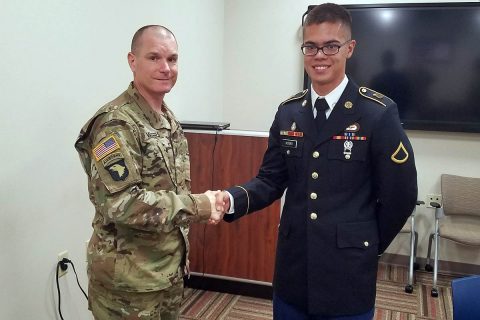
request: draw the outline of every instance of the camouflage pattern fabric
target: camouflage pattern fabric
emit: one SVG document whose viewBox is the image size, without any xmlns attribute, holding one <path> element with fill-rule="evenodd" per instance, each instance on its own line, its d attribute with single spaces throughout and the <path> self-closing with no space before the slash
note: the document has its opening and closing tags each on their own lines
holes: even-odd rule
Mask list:
<svg viewBox="0 0 480 320">
<path fill-rule="evenodd" d="M 92 225 L 94 230 L 88 248 L 88 272 L 90 281 L 111 289 L 132 292 L 146 292 L 162 290 L 171 287 L 179 277 L 178 270 L 186 266 L 189 248 L 187 235 L 189 223 L 193 221 L 206 221 L 210 217 L 211 209 L 208 197 L 203 194 L 190 194 L 190 167 L 187 141 L 178 122 L 167 106 L 163 105 L 163 115 L 152 110 L 131 83 L 128 89 L 116 99 L 102 107 L 83 127 L 75 144 L 88 179 L 89 197 L 95 208 L 95 214 Z"/>
<path fill-rule="evenodd" d="M 177 282 L 167 289 L 159 291 L 151 292 L 136 293 L 121 291 L 109 290 L 99 285 L 93 284 L 89 284 L 89 308 L 93 312 L 95 320 L 175 320 L 179 318 L 179 310 L 182 299 L 183 287 L 183 279 L 179 278 Z"/>
</svg>

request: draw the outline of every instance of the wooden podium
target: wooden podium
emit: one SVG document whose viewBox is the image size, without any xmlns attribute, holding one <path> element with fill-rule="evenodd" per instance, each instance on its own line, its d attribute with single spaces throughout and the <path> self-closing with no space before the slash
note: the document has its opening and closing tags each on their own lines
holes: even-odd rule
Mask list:
<svg viewBox="0 0 480 320">
<path fill-rule="evenodd" d="M 215 226 L 203 224 L 191 224 L 189 237 L 190 243 L 190 269 L 192 274 L 204 278 L 214 278 L 270 285 L 273 278 L 274 261 L 280 213 L 280 200 L 260 211 L 251 214 L 231 223 L 223 222 Z M 261 164 L 268 139 L 265 134 L 261 135 L 242 131 L 232 131 L 228 130 L 219 132 L 185 132 L 188 140 L 191 164 L 192 193 L 202 193 L 208 190 L 221 190 L 248 181 L 256 175 Z"/>
</svg>

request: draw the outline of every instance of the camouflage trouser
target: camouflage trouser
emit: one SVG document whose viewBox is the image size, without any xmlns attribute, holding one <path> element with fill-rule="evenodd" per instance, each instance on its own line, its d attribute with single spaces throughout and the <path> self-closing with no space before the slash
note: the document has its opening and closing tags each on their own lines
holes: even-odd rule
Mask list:
<svg viewBox="0 0 480 320">
<path fill-rule="evenodd" d="M 89 308 L 92 312 L 95 320 L 175 320 L 179 318 L 179 308 L 182 300 L 183 290 L 183 279 L 181 278 L 173 286 L 160 291 L 148 292 L 130 292 L 109 290 L 103 287 L 90 282 L 89 287 Z"/>
</svg>

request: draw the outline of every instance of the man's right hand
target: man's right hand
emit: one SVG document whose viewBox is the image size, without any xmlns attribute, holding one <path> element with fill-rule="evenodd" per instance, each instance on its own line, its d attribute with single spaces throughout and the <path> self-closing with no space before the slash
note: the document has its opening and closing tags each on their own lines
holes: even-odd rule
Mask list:
<svg viewBox="0 0 480 320">
<path fill-rule="evenodd" d="M 222 192 L 219 190 L 215 191 L 207 190 L 204 194 L 209 198 L 211 206 L 211 215 L 208 221 L 208 224 L 212 224 L 216 225 L 217 224 L 222 220 L 224 213 L 223 204 L 219 204 L 217 200 L 217 195 Z"/>
<path fill-rule="evenodd" d="M 217 192 L 215 196 L 216 198 L 216 207 L 218 211 L 222 211 L 223 213 L 227 213 L 230 209 L 230 198 L 229 194 L 225 191 L 219 191 L 221 192 Z"/>
</svg>

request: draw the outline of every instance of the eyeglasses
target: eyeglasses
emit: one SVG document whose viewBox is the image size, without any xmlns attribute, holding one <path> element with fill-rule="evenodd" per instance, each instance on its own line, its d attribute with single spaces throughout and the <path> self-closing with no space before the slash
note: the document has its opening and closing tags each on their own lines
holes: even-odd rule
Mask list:
<svg viewBox="0 0 480 320">
<path fill-rule="evenodd" d="M 335 55 L 339 52 L 340 48 L 352 40 L 347 40 L 347 41 L 341 44 L 328 44 L 324 46 L 320 47 L 317 46 L 312 44 L 305 44 L 301 46 L 302 53 L 306 56 L 315 56 L 320 50 L 322 51 L 324 55 L 329 56 Z"/>
</svg>

